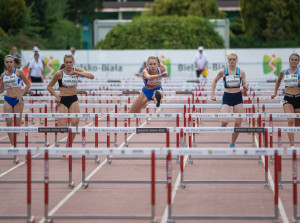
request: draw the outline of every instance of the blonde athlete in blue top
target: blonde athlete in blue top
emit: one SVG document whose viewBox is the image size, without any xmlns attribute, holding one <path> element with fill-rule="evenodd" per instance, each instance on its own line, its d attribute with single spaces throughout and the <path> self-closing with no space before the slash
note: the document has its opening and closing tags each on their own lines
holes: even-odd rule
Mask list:
<svg viewBox="0 0 300 223">
<path fill-rule="evenodd" d="M 241 85 L 246 92 L 248 90 L 248 86 L 246 82 L 246 76 L 244 71 L 238 67 L 236 65 L 238 61 L 238 57 L 236 53 L 232 52 L 225 53 L 229 65 L 219 71 L 215 79 L 213 80 L 211 90 L 211 100 L 216 101 L 215 92 L 216 85 L 219 79 L 223 78 L 224 88 L 225 88 L 223 97 L 222 102 L 221 113 L 229 113 L 232 106 L 234 113 L 244 113 L 243 105 L 243 101 L 241 89 Z M 239 133 L 233 133 L 231 143 L 229 148 L 235 148 L 235 143 L 237 139 Z M 225 118 L 221 120 L 221 126 L 224 127 L 228 125 L 229 119 Z M 239 119 L 235 119 L 235 123 L 234 127 L 241 127 L 242 119 L 238 118 Z"/>
<path fill-rule="evenodd" d="M 142 92 L 132 105 L 129 111 L 129 113 L 140 113 L 142 109 L 146 106 L 147 102 L 152 101 L 150 100 L 155 100 L 156 106 L 158 107 L 160 106 L 160 102 L 163 96 L 163 89 L 161 85 L 162 76 L 163 77 L 167 77 L 168 75 L 162 62 L 160 62 L 159 58 L 155 56 L 150 56 L 147 61 L 147 67 L 143 70 L 142 75 L 143 80 L 145 85 L 144 86 L 142 90 Z"/>
<path fill-rule="evenodd" d="M 24 106 L 24 101 L 22 97 L 29 89 L 31 85 L 30 84 L 24 73 L 21 69 L 16 68 L 21 66 L 21 61 L 19 58 L 15 58 L 11 55 L 7 55 L 4 60 L 4 63 L 7 70 L 3 73 L 1 75 L 0 93 L 3 93 L 6 89 L 6 94 L 4 97 L 4 102 L 3 109 L 4 113 L 18 113 L 22 114 Z M 9 138 L 11 145 L 14 145 L 14 133 L 8 133 Z M 12 118 L 6 118 L 6 126 L 13 126 L 13 122 Z M 17 126 L 21 126 L 21 117 L 17 119 Z M 24 82 L 25 86 L 23 90 L 21 88 Z"/>
</svg>

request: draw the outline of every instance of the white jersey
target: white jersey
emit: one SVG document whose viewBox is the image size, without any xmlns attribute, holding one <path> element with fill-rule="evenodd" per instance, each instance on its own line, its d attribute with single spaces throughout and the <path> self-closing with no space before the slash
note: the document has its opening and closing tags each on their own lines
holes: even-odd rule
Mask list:
<svg viewBox="0 0 300 223">
<path fill-rule="evenodd" d="M 5 89 L 13 88 L 22 87 L 22 84 L 23 82 L 16 73 L 17 69 L 18 68 L 15 68 L 13 73 L 9 76 L 7 74 L 7 70 L 5 73 L 3 79 L 3 81 Z"/>
<path fill-rule="evenodd" d="M 60 87 L 76 87 L 78 84 L 78 76 L 76 75 L 69 75 L 65 73 L 63 69 L 62 70 L 62 76 L 61 85 L 59 82 Z M 72 69 L 75 71 L 75 68 Z"/>
<path fill-rule="evenodd" d="M 283 78 L 284 86 L 287 87 L 298 87 L 299 73 L 299 69 L 298 67 L 294 74 L 290 74 L 289 72 L 289 68 L 287 68 L 284 74 L 284 80 Z"/>
<path fill-rule="evenodd" d="M 162 77 L 158 78 L 155 79 L 150 81 L 150 80 L 143 78 L 143 79 L 145 86 L 161 86 Z M 163 73 L 162 72 L 160 68 L 161 67 L 157 67 L 158 73 L 159 75 Z M 149 68 L 145 68 L 148 70 L 149 74 L 150 72 Z"/>
</svg>

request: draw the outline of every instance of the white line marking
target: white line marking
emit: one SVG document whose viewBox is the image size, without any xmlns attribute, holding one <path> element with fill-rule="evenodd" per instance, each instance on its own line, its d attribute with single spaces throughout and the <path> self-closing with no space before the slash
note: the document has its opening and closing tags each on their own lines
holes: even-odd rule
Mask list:
<svg viewBox="0 0 300 223">
<path fill-rule="evenodd" d="M 48 213 L 49 218 L 51 218 L 51 214 L 52 215 L 61 207 L 79 190 L 81 187 L 82 183 L 81 181 L 75 189 L 74 189 L 64 198 L 51 210 Z M 107 159 L 106 159 L 87 177 L 86 176 L 86 180 L 89 180 L 107 161 Z M 128 137 L 128 141 L 129 140 L 137 133 L 133 133 Z M 44 216 L 39 222 L 39 223 L 43 223 L 45 219 Z M 122 148 L 125 144 L 125 142 L 124 142 L 117 148 Z M 145 125 L 147 122 L 145 121 L 141 126 L 141 127 Z M 159 111 L 159 110 L 160 109 L 156 110 Z"/>
<path fill-rule="evenodd" d="M 180 183 L 180 171 L 176 179 L 174 186 L 172 190 L 172 201 L 171 201 L 173 204 L 176 194 L 176 193 L 179 187 Z M 162 217 L 161 222 L 162 223 L 163 223 L 167 222 L 168 218 L 168 204 L 165 208 L 165 210 Z M 185 168 L 188 158 L 187 154 L 184 158 L 184 168 Z"/>
<path fill-rule="evenodd" d="M 68 194 L 67 194 L 65 198 L 64 198 L 50 211 L 48 213 L 49 218 L 51 218 L 51 214 L 52 215 L 61 207 L 78 191 L 81 187 L 82 186 L 82 182 L 80 182 L 75 189 L 74 189 Z M 88 180 L 106 163 L 107 159 L 105 159 L 97 168 L 86 177 L 86 180 Z M 45 219 L 44 216 L 39 222 L 39 223 L 43 223 Z"/>
<path fill-rule="evenodd" d="M 278 206 L 279 212 L 282 218 L 283 222 L 284 223 L 289 223 L 289 221 L 284 207 L 282 202 L 280 198 L 280 196 L 279 195 L 278 200 L 279 201 Z M 268 177 L 270 186 L 273 192 L 274 194 L 275 192 L 275 184 L 272 177 L 270 170 L 270 168 L 268 168 Z M 255 137 L 255 141 L 257 148 L 259 148 L 258 145 L 259 145 L 256 135 Z M 265 167 L 265 158 L 266 157 L 262 156 L 262 162 Z"/>
</svg>

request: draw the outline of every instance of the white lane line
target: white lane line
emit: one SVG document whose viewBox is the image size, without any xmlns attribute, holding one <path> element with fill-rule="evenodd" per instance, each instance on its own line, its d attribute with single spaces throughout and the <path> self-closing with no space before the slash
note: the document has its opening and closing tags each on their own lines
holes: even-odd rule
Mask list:
<svg viewBox="0 0 300 223">
<path fill-rule="evenodd" d="M 80 188 L 81 190 L 82 182 L 80 182 L 75 189 L 74 189 L 68 194 L 51 210 L 48 213 L 49 218 L 51 218 L 51 214 L 52 215 L 61 207 L 76 193 Z M 101 168 L 106 164 L 107 159 L 106 159 L 86 177 L 86 180 L 88 180 Z M 40 223 L 44 223 L 45 218 L 44 217 L 38 222 Z"/>
<path fill-rule="evenodd" d="M 49 218 L 51 218 L 51 214 L 52 215 L 68 201 L 81 187 L 82 183 L 81 181 L 75 189 L 74 189 L 64 198 L 51 210 L 48 213 Z M 86 176 L 86 180 L 89 180 L 97 171 L 101 169 L 101 168 L 107 161 L 107 159 L 106 159 L 93 171 L 92 172 L 87 178 Z M 137 133 L 132 133 L 128 138 L 128 142 L 135 134 Z M 45 218 L 44 217 L 38 222 L 40 223 L 44 223 Z M 123 147 L 125 144 L 125 142 L 123 142 L 118 148 L 118 149 Z M 143 127 L 146 123 L 147 125 L 147 121 L 146 121 L 139 127 Z M 158 112 L 160 108 L 156 111 Z M 151 119 L 150 117 L 149 120 Z"/>
<path fill-rule="evenodd" d="M 280 196 L 279 195 L 278 202 L 278 206 L 279 212 L 282 218 L 283 222 L 284 223 L 289 223 L 289 221 L 284 207 L 282 202 L 280 198 Z M 273 192 L 274 194 L 275 192 L 275 184 L 270 171 L 270 168 L 268 168 L 268 177 L 270 186 Z M 258 146 L 259 144 L 256 136 L 255 138 L 255 142 L 258 149 L 259 148 Z M 266 157 L 262 156 L 262 162 L 265 167 L 265 158 Z"/>
<path fill-rule="evenodd" d="M 179 172 L 175 182 L 174 186 L 172 190 L 172 199 L 171 203 L 173 203 L 176 195 L 176 193 L 180 185 L 180 172 Z M 168 220 L 168 205 L 166 205 L 161 221 L 161 223 L 166 223 Z M 187 154 L 185 157 L 184 155 L 184 168 L 185 168 L 188 158 Z"/>
</svg>

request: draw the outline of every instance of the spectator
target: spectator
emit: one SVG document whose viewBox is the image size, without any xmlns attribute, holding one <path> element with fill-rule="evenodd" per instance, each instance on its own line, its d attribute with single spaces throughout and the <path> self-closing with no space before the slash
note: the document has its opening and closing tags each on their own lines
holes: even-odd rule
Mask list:
<svg viewBox="0 0 300 223">
<path fill-rule="evenodd" d="M 136 73 L 134 74 L 138 77 L 141 77 L 142 75 L 143 70 L 147 67 L 147 63 L 148 62 L 144 61 L 142 66 L 140 68 L 138 73 Z"/>
<path fill-rule="evenodd" d="M 17 58 L 21 58 L 21 56 L 17 51 L 17 47 L 15 46 L 14 45 L 11 49 L 10 55 L 12 55 L 12 56 Z"/>
<path fill-rule="evenodd" d="M 34 59 L 30 61 L 29 66 L 28 78 L 31 78 L 31 82 L 34 83 L 39 83 L 43 82 L 42 80 L 42 76 L 44 80 L 46 78 L 43 65 L 39 57 L 39 54 L 37 53 L 34 54 Z"/>
<path fill-rule="evenodd" d="M 27 66 L 28 67 L 31 61 L 34 60 L 34 56 L 37 52 L 39 55 L 39 61 L 42 62 L 43 66 L 43 70 L 45 66 L 44 61 L 43 55 L 39 52 L 39 49 L 36 43 L 35 44 L 33 48 L 34 53 L 33 54 L 30 58 L 28 63 Z"/>
<path fill-rule="evenodd" d="M 75 47 L 71 47 L 70 50 L 72 55 L 74 59 L 74 66 L 76 66 L 76 58 L 75 54 L 76 52 L 76 48 Z"/>
<path fill-rule="evenodd" d="M 203 46 L 199 46 L 198 49 L 199 52 L 194 56 L 194 61 L 196 73 L 197 78 L 199 78 L 201 74 L 202 74 L 208 63 L 207 55 L 202 51 L 204 50 Z"/>
</svg>

